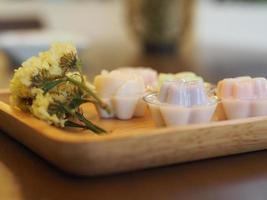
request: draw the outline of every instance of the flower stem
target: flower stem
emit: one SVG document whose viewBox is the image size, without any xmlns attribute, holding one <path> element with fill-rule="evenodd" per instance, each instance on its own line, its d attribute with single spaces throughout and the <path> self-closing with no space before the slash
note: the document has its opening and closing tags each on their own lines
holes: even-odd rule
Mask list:
<svg viewBox="0 0 267 200">
<path fill-rule="evenodd" d="M 100 107 L 104 109 L 109 113 L 111 112 L 107 104 L 102 101 L 93 91 L 84 84 L 81 82 L 74 79 L 70 77 L 67 77 L 67 80 L 72 83 L 76 85 L 80 88 L 87 92 L 89 95 L 93 97 L 100 106 Z"/>
<path fill-rule="evenodd" d="M 77 112 L 75 112 L 75 116 L 82 122 L 91 130 L 96 133 L 106 133 L 106 130 L 103 129 L 97 126 L 85 118 L 81 113 Z"/>
</svg>

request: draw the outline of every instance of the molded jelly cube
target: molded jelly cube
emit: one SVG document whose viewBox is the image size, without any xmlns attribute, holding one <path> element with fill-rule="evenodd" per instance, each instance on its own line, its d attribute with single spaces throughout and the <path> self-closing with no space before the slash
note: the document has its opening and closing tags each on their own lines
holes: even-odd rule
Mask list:
<svg viewBox="0 0 267 200">
<path fill-rule="evenodd" d="M 151 113 L 153 119 L 156 125 L 159 126 L 165 125 L 166 126 L 182 125 L 192 123 L 202 123 L 210 121 L 216 108 L 217 102 L 210 100 L 205 92 L 203 81 L 193 81 L 177 80 L 175 81 L 167 81 L 163 83 L 161 88 L 159 94 L 151 94 L 145 97 L 145 101 L 148 103 Z"/>
<path fill-rule="evenodd" d="M 187 90 L 188 98 L 187 97 L 188 102 L 187 105 L 190 106 L 199 105 L 203 105 L 207 103 L 207 94 L 206 96 L 204 85 L 202 81 L 192 81 L 194 82 L 190 82 L 187 86 Z"/>
<path fill-rule="evenodd" d="M 225 79 L 219 82 L 217 92 L 218 96 L 222 99 L 223 108 L 228 119 L 233 119 L 250 117 L 261 116 L 267 115 L 267 82 L 265 78 L 238 77 L 231 79 Z"/>
<path fill-rule="evenodd" d="M 96 90 L 99 95 L 109 106 L 112 112 L 109 114 L 105 111 L 98 107 L 98 111 L 101 117 L 105 118 L 116 117 L 120 119 L 129 119 L 135 116 L 143 116 L 146 108 L 141 100 L 144 94 L 145 90 L 144 82 L 142 78 L 138 75 L 134 73 L 128 73 L 120 71 L 116 71 L 108 72 L 104 71 L 101 75 L 96 76 L 94 83 Z"/>
<path fill-rule="evenodd" d="M 253 93 L 253 87 L 252 80 L 244 80 L 236 82 L 233 85 L 232 91 L 233 95 L 232 97 L 238 99 L 251 99 L 255 96 L 253 96 L 254 91 Z"/>
<path fill-rule="evenodd" d="M 196 105 L 202 105 L 207 103 L 207 95 L 205 92 L 205 88 L 203 82 L 204 81 L 189 81 L 187 82 L 183 80 L 179 80 L 177 81 L 168 81 L 164 82 L 160 90 L 159 100 L 162 102 L 172 104 L 190 107 Z"/>
<path fill-rule="evenodd" d="M 256 98 L 267 98 L 267 80 L 264 78 L 254 78 L 253 81 L 254 90 L 254 94 Z"/>
</svg>

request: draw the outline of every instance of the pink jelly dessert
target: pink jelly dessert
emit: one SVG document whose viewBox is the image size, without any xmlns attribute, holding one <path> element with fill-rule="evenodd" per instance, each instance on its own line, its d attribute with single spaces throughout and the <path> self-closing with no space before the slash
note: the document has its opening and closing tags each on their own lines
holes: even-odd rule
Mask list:
<svg viewBox="0 0 267 200">
<path fill-rule="evenodd" d="M 223 80 L 218 83 L 217 90 L 217 95 L 221 100 L 225 114 L 228 119 L 234 119 L 252 117 L 259 116 L 263 116 L 267 115 L 267 80 L 261 77 L 257 78 L 245 77 L 239 77 L 235 78 L 228 78 Z"/>
<path fill-rule="evenodd" d="M 216 106 L 217 102 L 214 97 L 210 97 L 206 94 L 204 84 L 202 80 L 193 81 L 178 80 L 174 81 L 165 81 L 162 85 L 159 94 L 155 93 L 147 95 L 144 99 L 148 103 L 151 113 L 152 117 L 155 122 L 157 126 L 169 126 L 186 124 L 197 123 L 204 123 L 210 121 L 214 113 Z"/>
</svg>

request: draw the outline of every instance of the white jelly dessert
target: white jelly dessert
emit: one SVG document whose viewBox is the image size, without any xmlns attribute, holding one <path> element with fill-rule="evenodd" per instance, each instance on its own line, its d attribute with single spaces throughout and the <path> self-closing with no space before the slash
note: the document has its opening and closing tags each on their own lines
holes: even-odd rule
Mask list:
<svg viewBox="0 0 267 200">
<path fill-rule="evenodd" d="M 116 118 L 125 120 L 130 118 L 135 117 L 143 116 L 146 106 L 142 99 L 145 92 L 145 87 L 143 78 L 135 73 L 130 73 L 123 71 L 115 70 L 110 72 L 104 71 L 99 75 L 96 76 L 94 80 L 94 85 L 98 95 L 99 95 L 104 102 L 108 104 L 111 111 L 112 112 L 108 113 L 104 110 L 97 107 L 99 113 L 101 117 L 106 118 L 110 118 L 114 117 Z"/>
<path fill-rule="evenodd" d="M 123 67 L 116 69 L 119 70 L 123 72 L 131 73 L 135 73 L 141 76 L 143 79 L 146 87 L 156 87 L 157 85 L 158 79 L 158 75 L 157 71 L 151 68 L 147 67 Z"/>
<path fill-rule="evenodd" d="M 206 92 L 203 81 L 201 80 L 190 81 L 180 80 L 176 80 L 174 81 L 165 81 L 162 85 L 159 93 L 154 93 L 147 95 L 144 99 L 147 103 L 151 112 L 152 117 L 157 126 L 170 126 L 187 124 L 198 123 L 202 123 L 209 122 L 212 118 L 217 104 L 216 97 L 209 97 Z"/>
<path fill-rule="evenodd" d="M 259 116 L 263 116 L 267 115 L 267 80 L 261 77 L 257 78 L 252 78 L 248 76 L 244 76 L 246 77 L 228 78 L 223 80 L 218 83 L 217 90 L 217 95 L 221 100 L 225 114 L 228 119 L 234 119 L 252 117 Z"/>
</svg>

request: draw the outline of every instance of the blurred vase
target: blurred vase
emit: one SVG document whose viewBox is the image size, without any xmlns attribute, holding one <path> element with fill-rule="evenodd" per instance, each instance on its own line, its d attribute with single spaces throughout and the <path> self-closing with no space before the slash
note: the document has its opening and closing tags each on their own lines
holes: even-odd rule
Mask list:
<svg viewBox="0 0 267 200">
<path fill-rule="evenodd" d="M 182 48 L 191 43 L 192 37 L 192 22 L 195 0 L 128 0 L 127 3 L 128 18 L 130 27 L 138 38 L 142 45 L 144 51 L 148 53 L 174 53 L 178 51 L 180 52 Z"/>
<path fill-rule="evenodd" d="M 2 88 L 6 88 L 8 85 L 9 73 L 9 69 L 10 63 L 8 59 L 8 58 L 4 52 L 0 51 L 0 89 Z"/>
</svg>

